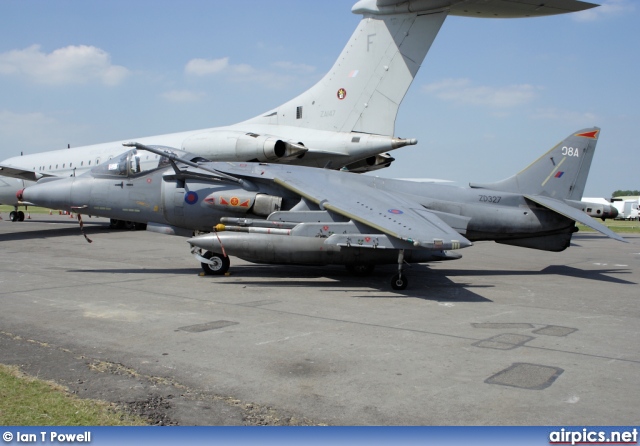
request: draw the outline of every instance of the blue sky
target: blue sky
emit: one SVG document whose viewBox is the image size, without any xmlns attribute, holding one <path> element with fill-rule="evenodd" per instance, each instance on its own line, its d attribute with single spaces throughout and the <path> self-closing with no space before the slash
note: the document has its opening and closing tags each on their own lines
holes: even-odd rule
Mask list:
<svg viewBox="0 0 640 446">
<path fill-rule="evenodd" d="M 296 96 L 319 80 L 334 62 L 362 16 L 350 13 L 355 0 L 295 1 L 291 0 L 179 1 L 41 1 L 2 0 L 0 10 L 0 159 L 48 150 L 231 124 L 260 114 Z M 583 13 L 531 19 L 474 19 L 450 16 L 446 20 L 401 107 L 396 123 L 396 136 L 418 139 L 419 144 L 392 152 L 397 162 L 376 174 L 389 177 L 423 177 L 447 179 L 461 183 L 494 181 L 514 174 L 573 131 L 596 125 L 603 128 L 584 196 L 608 197 L 616 189 L 640 189 L 640 139 L 635 132 L 640 125 L 640 4 L 632 0 L 604 0 L 599 8 Z"/>
</svg>

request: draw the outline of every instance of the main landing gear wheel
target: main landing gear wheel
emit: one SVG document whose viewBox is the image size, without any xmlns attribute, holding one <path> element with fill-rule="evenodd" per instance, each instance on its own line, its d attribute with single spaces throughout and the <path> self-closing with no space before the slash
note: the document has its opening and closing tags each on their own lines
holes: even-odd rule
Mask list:
<svg viewBox="0 0 640 446">
<path fill-rule="evenodd" d="M 125 223 L 124 221 L 116 219 L 110 219 L 110 223 L 109 228 L 112 229 L 124 229 Z"/>
<path fill-rule="evenodd" d="M 407 277 L 399 273 L 393 276 L 391 280 L 391 285 L 392 289 L 397 290 L 403 290 L 407 288 L 408 284 L 408 282 Z"/>
<path fill-rule="evenodd" d="M 24 221 L 25 217 L 25 215 L 23 211 L 11 211 L 10 214 L 10 219 L 12 222 L 23 221 Z"/>
<path fill-rule="evenodd" d="M 212 263 L 201 262 L 202 269 L 206 275 L 224 275 L 228 270 L 230 265 L 230 261 L 228 256 L 224 256 L 220 254 L 208 251 L 201 256 L 211 261 Z"/>
</svg>

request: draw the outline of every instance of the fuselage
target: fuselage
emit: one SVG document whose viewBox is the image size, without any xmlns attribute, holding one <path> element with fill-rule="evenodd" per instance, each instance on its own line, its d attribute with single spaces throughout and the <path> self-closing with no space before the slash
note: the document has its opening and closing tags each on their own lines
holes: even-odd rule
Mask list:
<svg viewBox="0 0 640 446">
<path fill-rule="evenodd" d="M 33 173 L 35 179 L 50 176 L 61 177 L 78 176 L 122 153 L 124 142 L 136 141 L 143 144 L 167 146 L 187 151 L 213 161 L 265 161 L 317 167 L 323 167 L 331 162 L 333 168 L 339 168 L 361 160 L 405 145 L 405 140 L 387 136 L 360 134 L 349 132 L 333 132 L 286 126 L 270 126 L 266 124 L 252 124 L 251 131 L 243 129 L 244 125 L 237 125 L 125 140 L 14 157 L 0 163 L 4 166 L 20 168 Z M 287 141 L 291 141 L 304 147 L 309 150 L 292 156 L 288 154 L 265 152 L 265 140 L 271 138 L 266 143 L 283 141 L 277 137 L 278 132 L 288 135 Z M 29 182 L 21 183 L 5 180 L 7 185 L 15 184 L 14 188 L 4 186 L 0 192 L 0 204 L 18 204 L 15 198 L 17 191 L 33 183 Z M 157 155 L 147 153 L 141 158 L 145 169 L 157 163 Z M 416 143 L 410 140 L 407 144 Z M 263 139 L 254 138 L 259 135 Z"/>
<path fill-rule="evenodd" d="M 263 180 L 252 178 L 258 190 L 246 190 L 231 182 L 177 178 L 173 169 L 162 168 L 144 172 L 116 174 L 116 167 L 109 171 L 105 165 L 83 176 L 49 181 L 26 189 L 24 199 L 42 206 L 122 220 L 162 225 L 194 231 L 210 231 L 224 217 L 266 218 L 273 210 L 290 210 L 300 202 L 300 196 L 275 184 L 267 174 Z M 527 201 L 522 195 L 517 194 L 431 183 L 421 183 L 334 172 L 338 175 L 350 175 L 352 181 L 364 182 L 369 186 L 417 202 L 426 209 L 436 213 L 443 221 L 470 240 L 500 240 L 556 233 L 573 227 L 573 221 Z M 246 164 L 246 169 L 260 169 L 260 164 Z M 265 170 L 272 168 L 286 169 L 286 166 L 264 166 Z M 205 165 L 225 167 L 227 163 L 212 163 Z M 272 197 L 279 200 L 274 207 Z M 267 207 L 261 205 L 270 199 Z"/>
<path fill-rule="evenodd" d="M 29 155 L 17 156 L 3 160 L 0 164 L 22 168 L 43 176 L 57 176 L 61 177 L 79 175 L 89 170 L 93 167 L 123 152 L 123 143 L 134 141 L 150 145 L 161 145 L 187 151 L 212 161 L 268 161 L 260 158 L 260 151 L 256 150 L 243 152 L 237 149 L 236 138 L 249 133 L 276 136 L 280 133 L 287 133 L 287 139 L 303 145 L 309 149 L 299 158 L 288 160 L 288 164 L 324 167 L 327 162 L 334 160 L 336 168 L 385 151 L 390 151 L 402 146 L 399 139 L 387 136 L 362 134 L 347 132 L 333 132 L 285 126 L 270 127 L 266 125 L 254 125 L 249 129 L 243 129 L 240 125 L 230 126 L 130 139 L 66 149 L 56 150 Z M 149 159 L 153 159 L 153 155 L 149 155 Z"/>
</svg>

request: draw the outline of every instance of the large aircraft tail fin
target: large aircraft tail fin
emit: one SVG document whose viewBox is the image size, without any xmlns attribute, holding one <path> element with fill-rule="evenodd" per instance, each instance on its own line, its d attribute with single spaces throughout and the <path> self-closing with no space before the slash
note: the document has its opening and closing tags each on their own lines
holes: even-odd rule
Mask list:
<svg viewBox="0 0 640 446">
<path fill-rule="evenodd" d="M 355 132 L 388 136 L 394 136 L 396 116 L 400 105 L 445 19 L 449 14 L 484 18 L 531 17 L 567 13 L 591 8 L 597 5 L 575 0 L 556 0 L 544 3 L 514 0 L 488 1 L 450 1 L 436 2 L 429 0 L 359 0 L 352 8 L 353 13 L 362 14 L 363 18 L 332 68 L 318 83 L 302 94 L 280 106 L 244 122 L 250 124 L 281 125 L 338 132 Z"/>
<path fill-rule="evenodd" d="M 448 13 L 443 11 L 429 14 L 408 13 L 402 14 L 366 14 L 329 72 L 315 85 L 297 97 L 279 107 L 247 121 L 251 123 L 287 125 L 328 131 L 355 132 L 393 136 L 398 108 Z"/>
<path fill-rule="evenodd" d="M 517 174 L 504 180 L 491 184 L 469 184 L 475 188 L 483 188 L 529 195 L 540 195 L 558 199 L 581 200 L 600 131 L 598 127 L 594 127 L 581 130 L 570 135 L 526 168 Z"/>
</svg>

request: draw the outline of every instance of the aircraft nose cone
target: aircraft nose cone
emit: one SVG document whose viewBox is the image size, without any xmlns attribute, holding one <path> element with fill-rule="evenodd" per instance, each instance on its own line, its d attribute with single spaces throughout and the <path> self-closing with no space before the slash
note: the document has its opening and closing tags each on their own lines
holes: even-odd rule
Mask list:
<svg viewBox="0 0 640 446">
<path fill-rule="evenodd" d="M 619 214 L 618 210 L 614 206 L 610 206 L 610 218 L 614 218 L 615 219 L 618 215 Z"/>
<path fill-rule="evenodd" d="M 22 193 L 23 200 L 38 206 L 55 209 L 68 209 L 71 205 L 70 201 L 72 181 L 64 179 L 53 181 L 48 181 L 44 183 L 37 183 L 24 189 Z"/>
</svg>

